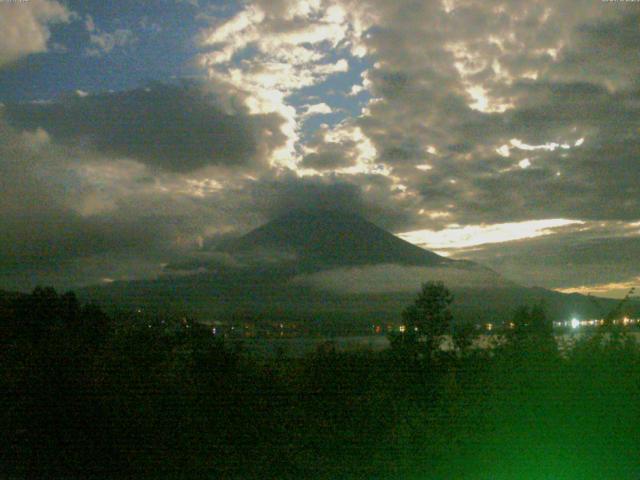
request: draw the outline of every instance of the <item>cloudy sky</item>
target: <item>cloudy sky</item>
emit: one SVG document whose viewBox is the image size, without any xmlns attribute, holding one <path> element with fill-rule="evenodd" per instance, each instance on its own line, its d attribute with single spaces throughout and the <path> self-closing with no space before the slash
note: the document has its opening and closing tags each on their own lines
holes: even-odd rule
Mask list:
<svg viewBox="0 0 640 480">
<path fill-rule="evenodd" d="M 356 211 L 407 240 L 449 256 L 479 261 L 522 284 L 616 296 L 640 281 L 640 2 L 589 0 L 269 0 L 245 1 L 163 0 L 106 2 L 102 0 L 0 1 L 0 288 L 27 289 L 42 283 L 64 288 L 128 278 L 154 278 L 167 264 L 192 257 L 216 239 L 245 232 L 276 215 L 299 207 L 318 206 Z"/>
</svg>

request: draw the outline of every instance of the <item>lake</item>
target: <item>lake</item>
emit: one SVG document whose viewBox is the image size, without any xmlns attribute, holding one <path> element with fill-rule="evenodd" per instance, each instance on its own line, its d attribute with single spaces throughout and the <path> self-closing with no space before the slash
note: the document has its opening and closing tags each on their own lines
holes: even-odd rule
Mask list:
<svg viewBox="0 0 640 480">
<path fill-rule="evenodd" d="M 243 354 L 250 357 L 261 358 L 274 358 L 278 356 L 289 358 L 300 358 L 313 353 L 323 345 L 330 346 L 339 352 L 349 352 L 368 351 L 377 352 L 385 350 L 391 345 L 386 335 L 367 335 L 365 336 L 353 336 L 326 338 L 321 337 L 315 338 L 302 337 L 298 338 L 269 339 L 261 338 L 249 338 L 231 342 L 241 344 Z M 576 332 L 556 335 L 556 340 L 561 351 L 568 350 L 577 340 L 590 333 Z M 472 344 L 474 348 L 490 348 L 500 341 L 500 335 L 479 335 Z M 441 345 L 442 350 L 447 351 L 452 348 L 451 336 L 445 336 Z M 630 332 L 636 341 L 640 341 L 640 332 Z"/>
</svg>

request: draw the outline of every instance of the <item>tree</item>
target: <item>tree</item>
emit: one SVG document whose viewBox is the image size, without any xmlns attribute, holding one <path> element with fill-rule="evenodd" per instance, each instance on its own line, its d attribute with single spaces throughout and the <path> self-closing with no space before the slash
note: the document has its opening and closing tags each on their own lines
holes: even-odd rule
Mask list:
<svg viewBox="0 0 640 480">
<path fill-rule="evenodd" d="M 516 309 L 513 315 L 512 320 L 513 328 L 508 332 L 507 337 L 510 344 L 524 351 L 532 350 L 549 353 L 557 350 L 556 342 L 553 334 L 553 326 L 551 321 L 547 317 L 542 304 L 537 304 L 531 307 L 525 306 L 521 306 Z"/>
<path fill-rule="evenodd" d="M 424 283 L 414 303 L 407 307 L 402 314 L 404 330 L 403 341 L 407 344 L 412 344 L 428 358 L 438 350 L 441 336 L 449 330 L 453 317 L 449 307 L 454 297 L 442 282 L 429 281 Z"/>
<path fill-rule="evenodd" d="M 469 352 L 474 342 L 479 335 L 478 329 L 476 325 L 467 322 L 462 324 L 457 324 L 453 330 L 452 335 L 452 340 L 455 350 L 460 357 L 465 357 Z"/>
<path fill-rule="evenodd" d="M 620 320 L 624 315 L 625 308 L 630 301 L 635 292 L 635 287 L 631 287 L 625 296 L 611 309 L 605 314 L 601 305 L 597 300 L 589 294 L 588 297 L 592 302 L 600 311 L 600 316 L 603 320 L 600 331 L 609 331 L 610 333 L 619 334 L 619 329 L 613 329 L 614 320 Z"/>
</svg>

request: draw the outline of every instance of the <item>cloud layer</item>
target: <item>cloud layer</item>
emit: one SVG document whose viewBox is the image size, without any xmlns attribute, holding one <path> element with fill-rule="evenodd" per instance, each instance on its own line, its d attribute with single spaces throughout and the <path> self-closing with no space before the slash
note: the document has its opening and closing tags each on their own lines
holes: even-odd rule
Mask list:
<svg viewBox="0 0 640 480">
<path fill-rule="evenodd" d="M 177 172 L 187 172 L 210 165 L 243 166 L 266 162 L 273 149 L 284 141 L 279 129 L 282 119 L 274 114 L 252 115 L 240 106 L 225 109 L 212 88 L 208 90 L 199 85 L 189 83 L 179 86 L 156 84 L 147 87 L 123 92 L 88 95 L 72 95 L 59 101 L 43 103 L 9 104 L 5 110 L 6 119 L 17 129 L 31 131 L 43 128 L 54 142 L 66 145 L 82 145 L 103 154 L 134 159 L 146 164 Z"/>
<path fill-rule="evenodd" d="M 640 12 L 632 2 L 455 0 L 432 2 L 369 0 L 256 0 L 225 9 L 189 6 L 195 15 L 193 36 L 183 41 L 198 47 L 191 64 L 199 80 L 179 82 L 174 79 L 110 92 L 68 94 L 33 102 L 3 102 L 0 154 L 0 226 L 11 232 L 0 244 L 6 286 L 16 271 L 42 272 L 47 259 L 75 265 L 58 272 L 70 284 L 86 264 L 93 280 L 106 255 L 123 259 L 102 277 L 161 271 L 161 265 L 199 254 L 210 239 L 244 232 L 275 216 L 303 206 L 354 211 L 397 233 L 428 231 L 450 240 L 448 254 L 480 261 L 520 282 L 557 288 L 631 282 L 639 276 L 640 167 Z M 66 6 L 51 0 L 0 4 L 0 75 L 34 53 L 45 53 L 54 40 L 51 27 L 77 18 Z M 134 53 L 146 40 L 141 29 L 85 15 L 83 55 L 98 63 L 120 46 Z M 553 225 L 540 236 L 526 229 L 534 223 Z M 517 233 L 498 235 L 504 223 Z M 479 234 L 488 231 L 499 232 L 486 241 Z M 433 248 L 424 236 L 412 240 Z"/>
</svg>

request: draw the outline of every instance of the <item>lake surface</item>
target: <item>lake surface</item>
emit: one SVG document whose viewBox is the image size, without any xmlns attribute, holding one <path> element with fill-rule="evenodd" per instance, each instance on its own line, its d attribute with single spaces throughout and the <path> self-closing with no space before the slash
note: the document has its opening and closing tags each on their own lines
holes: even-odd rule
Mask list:
<svg viewBox="0 0 640 480">
<path fill-rule="evenodd" d="M 251 338 L 238 341 L 242 346 L 242 351 L 244 355 L 257 358 L 275 358 L 279 356 L 290 358 L 300 358 L 313 353 L 325 345 L 334 349 L 339 352 L 347 352 L 370 351 L 377 352 L 385 350 L 390 347 L 389 339 L 384 335 L 370 335 L 366 336 L 356 336 L 325 338 L 294 338 L 272 339 Z M 556 340 L 561 351 L 568 349 L 578 340 L 589 333 L 578 332 L 556 335 Z M 478 348 L 490 348 L 500 342 L 500 335 L 481 335 L 474 340 L 473 347 Z M 452 345 L 450 336 L 446 336 L 441 345 L 442 350 L 446 351 L 451 349 Z M 640 332 L 630 332 L 637 342 L 640 342 Z"/>
</svg>

